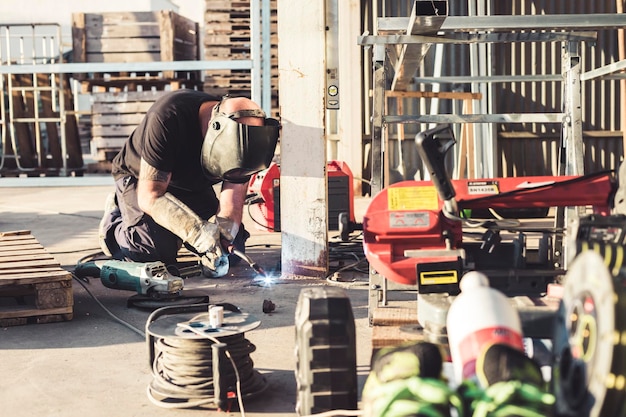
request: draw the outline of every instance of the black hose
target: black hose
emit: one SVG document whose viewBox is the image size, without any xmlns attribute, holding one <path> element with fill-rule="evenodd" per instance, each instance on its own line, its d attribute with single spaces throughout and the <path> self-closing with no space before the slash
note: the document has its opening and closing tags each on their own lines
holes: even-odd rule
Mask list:
<svg viewBox="0 0 626 417">
<path fill-rule="evenodd" d="M 219 389 L 223 392 L 234 393 L 228 398 L 236 398 L 238 391 L 237 382 L 242 398 L 251 397 L 263 391 L 267 385 L 265 378 L 254 369 L 252 360 L 249 356 L 256 348 L 242 333 L 214 339 L 191 339 L 171 337 L 156 339 L 154 361 L 152 365 L 153 380 L 148 389 L 148 396 L 154 404 L 167 408 L 189 408 L 207 404 L 218 404 L 213 381 L 214 369 L 212 346 L 216 340 L 227 345 L 225 349 L 230 358 L 225 357 L 219 362 L 220 385 Z"/>
</svg>

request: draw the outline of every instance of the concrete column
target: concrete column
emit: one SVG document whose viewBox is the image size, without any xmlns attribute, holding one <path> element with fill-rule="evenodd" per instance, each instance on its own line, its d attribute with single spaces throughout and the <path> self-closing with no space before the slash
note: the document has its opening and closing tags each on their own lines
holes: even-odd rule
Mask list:
<svg viewBox="0 0 626 417">
<path fill-rule="evenodd" d="M 282 273 L 285 278 L 299 276 L 323 278 L 328 272 L 328 249 L 325 111 L 325 15 L 324 0 L 306 1 L 278 0 L 278 60 L 280 117 L 283 125 L 280 146 L 281 167 L 280 190 L 281 237 L 282 251 L 281 255 Z"/>
</svg>

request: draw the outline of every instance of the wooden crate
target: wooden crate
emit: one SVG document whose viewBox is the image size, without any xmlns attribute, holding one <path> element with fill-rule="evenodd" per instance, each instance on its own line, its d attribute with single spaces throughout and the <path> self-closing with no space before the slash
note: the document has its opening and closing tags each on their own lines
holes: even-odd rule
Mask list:
<svg viewBox="0 0 626 417">
<path fill-rule="evenodd" d="M 72 320 L 73 316 L 73 306 L 72 275 L 67 271 L 62 269 L 59 264 L 27 230 L 22 231 L 0 232 L 0 326 L 4 327 L 34 323 L 46 323 Z"/>
<path fill-rule="evenodd" d="M 97 161 L 111 161 L 124 144 L 128 137 L 141 121 L 147 111 L 159 97 L 168 92 L 167 91 L 142 91 L 93 93 L 92 116 L 91 126 L 92 134 L 90 145 L 92 157 Z"/>
<path fill-rule="evenodd" d="M 76 13 L 72 14 L 73 62 L 146 62 L 194 60 L 200 59 L 199 24 L 168 10 L 160 11 L 140 12 Z M 193 78 L 199 79 L 199 73 L 195 71 L 187 71 L 183 74 L 165 70 L 161 76 L 166 79 L 179 78 L 190 78 L 189 74 L 193 74 Z"/>
</svg>

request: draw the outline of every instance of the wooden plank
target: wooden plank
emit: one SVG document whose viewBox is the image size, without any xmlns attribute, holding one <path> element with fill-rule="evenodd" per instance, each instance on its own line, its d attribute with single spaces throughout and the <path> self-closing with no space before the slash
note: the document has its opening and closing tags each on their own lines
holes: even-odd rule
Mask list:
<svg viewBox="0 0 626 417">
<path fill-rule="evenodd" d="M 128 25 L 108 25 L 100 27 L 90 27 L 86 29 L 86 37 L 91 39 L 108 38 L 125 38 L 148 37 L 152 37 L 156 38 L 160 36 L 160 32 L 158 24 L 154 23 L 155 24 L 145 25 L 147 24 L 130 26 Z"/>
<path fill-rule="evenodd" d="M 34 239 L 34 237 L 29 233 L 32 233 L 28 230 L 18 230 L 14 231 L 10 231 L 0 232 L 0 237 L 6 238 L 9 239 L 13 237 L 18 237 L 18 239 Z"/>
<path fill-rule="evenodd" d="M 392 306 L 378 307 L 372 313 L 372 326 L 394 326 L 415 325 L 417 322 L 417 301 L 412 301 L 413 307 Z"/>
<path fill-rule="evenodd" d="M 96 27 L 108 25 L 129 25 L 136 26 L 142 24 L 149 24 L 157 21 L 157 12 L 116 12 L 94 13 L 85 13 L 85 27 Z"/>
<path fill-rule="evenodd" d="M 396 346 L 403 343 L 411 341 L 417 341 L 424 340 L 424 335 L 420 333 L 403 331 L 401 327 L 395 326 L 374 326 L 372 329 L 372 349 L 375 351 L 384 347 L 389 347 Z"/>
<path fill-rule="evenodd" d="M 86 55 L 87 62 L 101 63 L 118 62 L 126 63 L 131 62 L 156 62 L 160 61 L 160 53 L 156 52 L 148 53 L 150 52 L 127 53 L 96 53 L 88 52 Z"/>
<path fill-rule="evenodd" d="M 75 62 L 86 62 L 86 42 L 85 19 L 85 13 L 72 13 L 72 32 L 73 58 Z M 84 74 L 80 74 L 82 79 L 84 76 Z"/>
<path fill-rule="evenodd" d="M 34 268 L 43 267 L 47 267 L 51 265 L 58 265 L 60 268 L 60 263 L 51 263 L 50 259 L 39 261 L 32 261 L 34 260 L 29 261 L 13 262 L 9 264 L 7 263 L 0 263 L 0 274 L 2 273 L 1 270 L 5 270 L 9 269 L 25 267 Z"/>
<path fill-rule="evenodd" d="M 17 318 L 54 315 L 69 314 L 73 314 L 73 307 L 71 306 L 51 309 L 44 310 L 36 309 L 20 306 L 16 306 L 6 310 L 0 305 L 0 319 Z"/>
<path fill-rule="evenodd" d="M 3 247 L 0 251 L 0 262 L 4 262 L 8 259 L 16 256 L 16 253 L 23 254 L 27 254 L 35 256 L 50 256 L 50 254 L 43 248 L 39 245 L 34 244 L 30 245 L 22 245 Z"/>
<path fill-rule="evenodd" d="M 36 268 L 20 267 L 12 269 L 11 268 L 0 271 L 2 282 L 9 286 L 8 281 L 12 279 L 24 279 L 26 285 L 34 282 L 27 282 L 34 277 L 39 277 L 44 276 L 48 278 L 57 277 L 62 277 L 67 278 L 71 274 L 55 265 L 51 265 L 47 266 L 43 266 Z"/>
<path fill-rule="evenodd" d="M 113 124 L 126 125 L 138 125 L 142 120 L 145 116 L 145 113 L 126 113 L 122 114 L 94 114 L 92 118 L 92 125 L 109 125 Z"/>
<path fill-rule="evenodd" d="M 160 51 L 161 53 L 160 60 L 166 62 L 175 60 L 173 52 L 174 46 L 174 29 L 172 19 L 172 11 L 160 11 L 157 16 L 161 35 L 160 40 Z"/>
<path fill-rule="evenodd" d="M 126 135 L 121 137 L 94 137 L 91 142 L 93 147 L 97 149 L 120 149 L 128 138 Z"/>
<path fill-rule="evenodd" d="M 109 93 L 101 93 L 93 94 L 94 103 L 125 103 L 135 101 L 142 101 L 153 102 L 160 97 L 168 93 L 165 91 L 144 91 L 142 92 L 131 92 Z"/>
<path fill-rule="evenodd" d="M 94 56 L 92 51 L 104 54 L 117 53 L 130 53 L 134 54 L 146 52 L 150 53 L 159 52 L 161 49 L 161 41 L 157 38 L 111 38 L 107 39 L 103 38 L 92 39 L 88 38 L 86 43 L 90 56 Z"/>
<path fill-rule="evenodd" d="M 43 260 L 49 260 L 54 261 L 54 258 L 47 252 L 43 251 L 43 253 L 39 254 L 27 254 L 17 255 L 13 253 L 5 254 L 4 252 L 0 252 L 0 268 L 5 269 L 6 266 L 12 264 L 10 263 L 18 262 L 36 260 L 40 261 Z"/>
<path fill-rule="evenodd" d="M 14 251 L 32 251 L 39 252 L 39 251 L 47 253 L 38 243 L 30 243 L 27 241 L 18 241 L 17 244 L 11 244 L 11 242 L 0 242 L 0 250 L 7 253 Z"/>
<path fill-rule="evenodd" d="M 101 103 L 95 102 L 92 106 L 92 112 L 97 113 L 136 113 L 141 112 L 145 113 L 152 106 L 153 102 L 139 102 L 117 103 Z"/>
<path fill-rule="evenodd" d="M 198 45 L 199 27 L 198 23 L 184 17 L 175 13 L 171 15 L 174 42 L 187 44 Z M 194 55 L 190 56 L 189 59 L 198 59 L 199 55 L 197 50 Z"/>
<path fill-rule="evenodd" d="M 127 137 L 135 130 L 136 126 L 134 125 L 93 125 L 92 128 L 92 137 L 118 137 L 123 136 Z"/>
</svg>

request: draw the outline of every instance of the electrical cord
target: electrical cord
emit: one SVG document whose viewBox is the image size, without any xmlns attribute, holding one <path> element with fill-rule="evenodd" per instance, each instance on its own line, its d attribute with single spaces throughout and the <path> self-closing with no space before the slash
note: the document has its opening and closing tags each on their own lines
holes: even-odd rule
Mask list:
<svg viewBox="0 0 626 417">
<path fill-rule="evenodd" d="M 83 281 L 89 282 L 87 278 L 79 278 L 72 272 L 73 277 L 85 290 L 92 298 L 105 312 L 108 315 L 112 318 L 117 322 L 128 328 L 138 334 L 143 338 L 145 338 L 145 333 L 139 329 L 135 327 L 129 323 L 121 319 L 114 314 L 105 306 L 101 303 L 98 299 L 87 287 Z"/>
<path fill-rule="evenodd" d="M 225 371 L 230 371 L 220 366 L 219 370 L 227 384 L 235 385 L 237 399 L 241 415 L 245 415 L 243 400 L 244 395 L 258 393 L 266 387 L 265 381 L 260 374 L 253 369 L 253 363 L 248 354 L 256 350 L 255 346 L 240 334 L 217 338 L 187 324 L 179 323 L 179 326 L 202 337 L 202 339 L 185 339 L 163 338 L 156 341 L 156 349 L 158 353 L 155 357 L 153 368 L 154 381 L 148 388 L 148 398 L 156 405 L 166 408 L 190 408 L 208 404 L 216 403 L 213 375 L 212 350 L 212 343 L 225 343 L 227 346 L 224 351 L 232 366 L 232 374 Z M 158 400 L 154 394 L 170 399 L 175 401 Z"/>
</svg>

